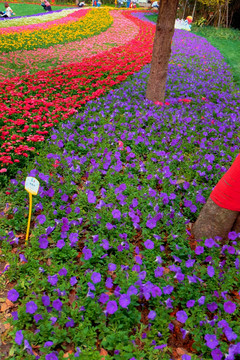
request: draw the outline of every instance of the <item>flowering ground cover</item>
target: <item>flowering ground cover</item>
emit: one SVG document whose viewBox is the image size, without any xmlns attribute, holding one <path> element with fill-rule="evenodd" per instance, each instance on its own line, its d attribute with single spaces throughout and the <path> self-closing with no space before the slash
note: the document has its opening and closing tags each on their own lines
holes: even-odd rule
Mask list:
<svg viewBox="0 0 240 360">
<path fill-rule="evenodd" d="M 7 33 L 20 32 L 26 30 L 33 30 L 37 29 L 50 27 L 59 23 L 61 24 L 65 22 L 71 21 L 77 21 L 77 17 L 71 16 L 75 11 L 79 11 L 79 9 L 70 9 L 68 10 L 62 10 L 57 12 L 49 13 L 45 14 L 41 16 L 34 16 L 22 18 L 15 19 L 8 22 L 4 22 L 0 23 L 0 34 Z"/>
<path fill-rule="evenodd" d="M 2 141 L 0 163 L 6 167 L 24 160 L 30 153 L 35 151 L 38 143 L 43 141 L 48 134 L 48 128 L 71 115 L 86 102 L 99 96 L 105 92 L 111 87 L 121 82 L 151 60 L 151 48 L 153 40 L 154 26 L 143 22 L 126 13 L 126 18 L 132 18 L 133 22 L 139 26 L 138 34 L 134 39 L 126 44 L 113 49 L 109 52 L 105 52 L 79 63 L 75 63 L 59 67 L 48 71 L 44 71 L 31 75 L 9 79 L 0 83 L 0 95 L 3 111 L 0 116 L 3 125 L 0 130 L 0 137 Z"/>
<path fill-rule="evenodd" d="M 3 80 L 11 75 L 10 77 L 17 76 L 19 72 L 22 74 L 27 74 L 42 70 L 47 70 L 62 64 L 80 61 L 84 58 L 89 58 L 94 55 L 108 50 L 114 47 L 122 45 L 132 40 L 138 34 L 138 27 L 135 23 L 128 19 L 120 12 L 115 10 L 109 12 L 113 18 L 113 22 L 112 26 L 102 33 L 94 36 L 90 38 L 77 41 L 62 45 L 56 45 L 47 49 L 43 49 L 14 51 L 9 53 L 0 54 L 0 60 L 2 64 L 2 70 L 0 75 L 0 79 Z"/>
<path fill-rule="evenodd" d="M 48 147 L 42 146 L 39 156 L 11 180 L 5 199 L 8 203 L 1 214 L 0 231 L 3 258 L 8 262 L 3 275 L 7 275 L 13 287 L 8 291 L 8 300 L 12 310 L 11 329 L 14 344 L 9 356 L 17 360 L 28 359 L 54 360 L 67 358 L 116 360 L 169 359 L 195 360 L 199 359 L 234 360 L 240 356 L 239 295 L 240 277 L 239 273 L 240 261 L 239 234 L 231 231 L 225 244 L 219 239 L 205 239 L 198 241 L 192 238 L 190 229 L 212 188 L 239 152 L 239 121 L 240 95 L 234 86 L 230 72 L 220 53 L 204 39 L 183 31 L 175 31 L 172 56 L 169 67 L 166 103 L 156 105 L 144 99 L 149 71 L 148 65 L 104 96 L 88 101 L 83 108 L 53 129 L 48 140 Z M 26 175 L 35 176 L 41 184 L 38 196 L 34 197 L 34 210 L 28 247 L 24 244 L 28 210 L 28 198 L 23 188 Z M 91 59 L 95 67 L 101 64 L 97 55 Z M 106 80 L 110 71 L 105 57 Z M 118 57 L 124 54 L 119 50 Z"/>
<path fill-rule="evenodd" d="M 55 44 L 68 42 L 91 36 L 105 30 L 111 25 L 112 19 L 107 9 L 102 9 L 100 10 L 97 9 L 89 11 L 83 18 L 82 14 L 84 10 L 79 10 L 71 15 L 80 19 L 75 22 L 70 22 L 63 24 L 57 24 L 45 29 L 39 29 L 32 31 L 28 29 L 21 32 L 6 33 L 1 36 L 0 51 L 3 52 L 9 52 L 14 50 L 25 49 L 46 48 Z"/>
</svg>

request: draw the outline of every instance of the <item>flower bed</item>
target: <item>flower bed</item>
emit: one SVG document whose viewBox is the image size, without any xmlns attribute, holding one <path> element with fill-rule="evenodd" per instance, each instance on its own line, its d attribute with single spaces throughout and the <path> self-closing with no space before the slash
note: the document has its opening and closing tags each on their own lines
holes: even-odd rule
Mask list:
<svg viewBox="0 0 240 360">
<path fill-rule="evenodd" d="M 112 19 L 107 9 L 97 10 L 99 9 L 88 12 L 82 19 L 82 9 L 72 15 L 80 18 L 78 21 L 50 27 L 49 29 L 32 31 L 28 30 L 18 33 L 3 34 L 1 38 L 0 49 L 1 52 L 8 52 L 20 49 L 25 49 L 45 48 L 54 45 L 54 44 L 65 43 L 94 35 L 107 29 L 112 24 Z"/>
<path fill-rule="evenodd" d="M 21 75 L 35 72 L 41 70 L 47 70 L 66 63 L 80 62 L 84 58 L 89 58 L 97 54 L 102 53 L 107 50 L 124 44 L 133 39 L 138 34 L 138 26 L 129 19 L 127 19 L 120 11 L 111 11 L 110 13 L 113 18 L 113 22 L 112 26 L 102 33 L 87 39 L 77 41 L 62 45 L 56 45 L 47 49 L 40 49 L 25 51 L 22 50 L 0 55 L 0 60 L 2 64 L 2 70 L 0 75 L 0 79 L 3 80 L 10 77 L 17 76 L 20 71 Z"/>
<path fill-rule="evenodd" d="M 39 16 L 29 16 L 11 19 L 11 21 L 5 21 L 1 23 L 0 24 L 0 33 L 17 31 L 20 27 L 23 30 L 35 25 L 40 24 L 42 25 L 43 23 L 48 22 L 56 21 L 65 17 L 67 17 L 76 11 L 79 11 L 79 9 L 70 9 L 68 10 L 62 10 L 55 12 L 48 13 L 37 15 Z"/>
<path fill-rule="evenodd" d="M 75 111 L 88 101 L 98 97 L 110 88 L 126 79 L 128 75 L 132 74 L 136 71 L 140 70 L 142 66 L 150 62 L 151 58 L 151 45 L 153 41 L 154 26 L 144 23 L 137 19 L 132 19 L 139 27 L 139 32 L 136 38 L 131 41 L 127 44 L 113 49 L 109 52 L 104 53 L 85 60 L 81 63 L 72 64 L 32 75 L 15 78 L 0 83 L 0 94 L 2 101 L 2 108 L 3 112 L 0 116 L 3 125 L 0 130 L 2 145 L 2 151 L 0 161 L 5 167 L 16 162 L 18 163 L 31 152 L 35 150 L 35 143 L 43 141 L 48 134 L 48 128 L 72 115 Z M 130 13 L 124 16 L 131 18 Z"/>
<path fill-rule="evenodd" d="M 24 20 L 24 24 L 0 29 L 0 34 L 13 33 L 19 33 L 23 31 L 35 31 L 41 29 L 41 30 L 48 29 L 54 26 L 68 24 L 68 23 L 78 21 L 79 18 L 86 15 L 86 13 L 90 10 L 87 10 L 83 9 L 82 11 L 76 10 L 71 12 L 67 11 L 63 13 L 61 17 L 56 17 L 55 19 L 51 19 L 50 17 L 45 19 L 45 21 L 44 22 L 42 18 L 37 18 L 42 20 L 40 23 L 40 21 L 36 23 L 34 20 L 32 24 L 30 20 L 26 23 Z M 75 13 L 75 12 L 78 11 L 77 17 Z"/>
<path fill-rule="evenodd" d="M 48 140 L 48 146 L 42 148 L 40 156 L 15 178 L 11 180 L 6 200 L 11 203 L 4 211 L 1 229 L 2 251 L 10 265 L 7 274 L 10 280 L 18 282 L 8 293 L 13 312 L 13 331 L 14 345 L 12 351 L 16 360 L 41 358 L 41 360 L 86 359 L 132 360 L 147 359 L 179 360 L 220 359 L 235 360 L 240 353 L 239 306 L 240 261 L 239 234 L 231 232 L 223 245 L 219 239 L 193 240 L 189 224 L 195 220 L 211 189 L 226 170 L 239 150 L 239 94 L 234 88 L 229 71 L 219 52 L 199 37 L 182 31 L 176 31 L 168 78 L 166 103 L 159 107 L 145 99 L 146 84 L 150 67 L 145 68 L 105 96 L 88 102 L 83 110 L 55 129 Z M 34 211 L 29 246 L 24 246 L 28 209 L 28 200 L 23 186 L 26 174 L 37 177 L 41 184 L 38 196 L 34 197 Z M 105 57 L 105 73 L 109 75 L 108 61 Z M 118 51 L 116 59 L 124 54 Z M 98 65 L 94 57 L 93 65 Z"/>
</svg>

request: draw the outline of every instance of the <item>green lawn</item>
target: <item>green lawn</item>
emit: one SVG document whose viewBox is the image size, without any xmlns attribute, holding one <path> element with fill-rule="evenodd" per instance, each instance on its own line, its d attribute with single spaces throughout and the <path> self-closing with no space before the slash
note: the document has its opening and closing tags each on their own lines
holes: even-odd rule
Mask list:
<svg viewBox="0 0 240 360">
<path fill-rule="evenodd" d="M 17 15 L 15 16 L 21 16 L 32 15 L 42 13 L 44 12 L 44 10 L 39 1 L 39 4 L 19 4 L 15 3 L 11 4 L 10 2 L 10 6 L 15 14 Z M 51 6 L 52 8 L 52 10 L 58 10 L 66 8 L 70 6 Z M 0 7 L 0 11 L 4 11 L 4 4 L 1 4 Z M 75 7 L 74 3 L 71 7 Z"/>
<path fill-rule="evenodd" d="M 209 27 L 198 27 L 194 24 L 192 27 L 192 32 L 197 35 L 201 36 L 205 38 L 215 47 L 219 50 L 224 57 L 227 63 L 230 65 L 235 83 L 240 87 L 240 60 L 239 56 L 240 52 L 240 31 L 236 29 L 216 28 L 208 26 Z M 145 16 L 152 21 L 157 21 L 157 14 L 150 14 Z"/>
</svg>

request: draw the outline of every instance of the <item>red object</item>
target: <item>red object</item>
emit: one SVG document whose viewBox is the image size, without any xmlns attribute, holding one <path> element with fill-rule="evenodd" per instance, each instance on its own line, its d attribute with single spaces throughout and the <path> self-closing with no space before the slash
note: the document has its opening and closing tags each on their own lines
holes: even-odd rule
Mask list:
<svg viewBox="0 0 240 360">
<path fill-rule="evenodd" d="M 216 186 L 210 195 L 210 198 L 219 206 L 226 209 L 234 211 L 240 211 L 240 155 L 238 155 L 230 168 L 221 179 Z"/>
</svg>

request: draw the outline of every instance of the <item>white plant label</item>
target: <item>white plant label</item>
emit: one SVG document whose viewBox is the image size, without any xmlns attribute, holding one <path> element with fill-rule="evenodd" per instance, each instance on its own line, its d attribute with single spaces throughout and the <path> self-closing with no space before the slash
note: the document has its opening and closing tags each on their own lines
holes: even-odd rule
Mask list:
<svg viewBox="0 0 240 360">
<path fill-rule="evenodd" d="M 39 188 L 39 182 L 36 178 L 32 177 L 27 177 L 25 183 L 25 190 L 31 194 L 33 195 L 37 195 Z"/>
</svg>

